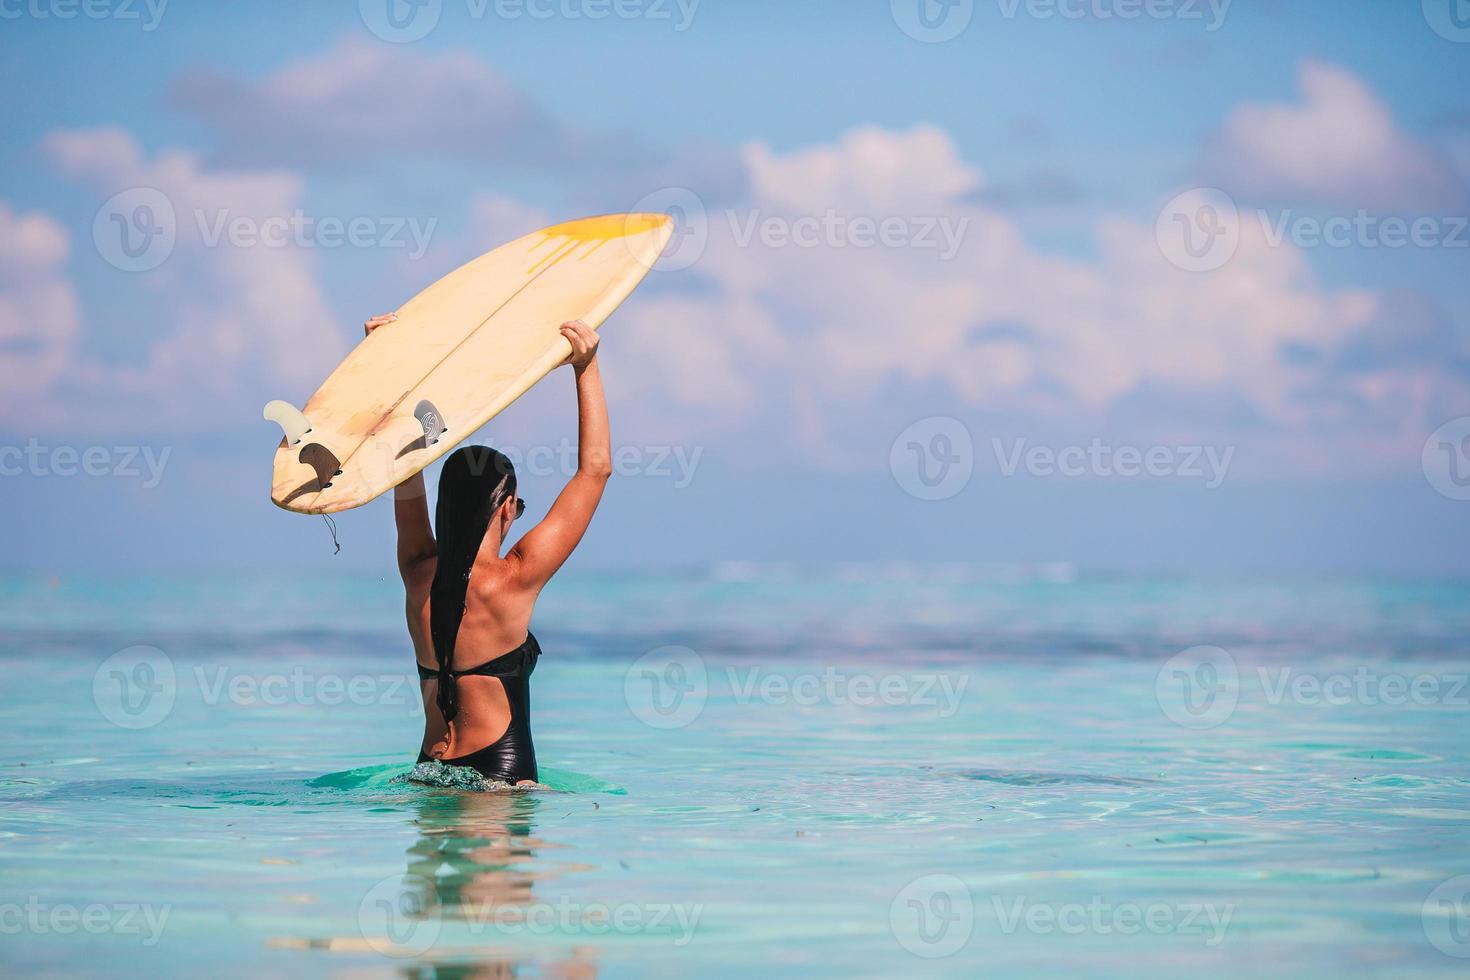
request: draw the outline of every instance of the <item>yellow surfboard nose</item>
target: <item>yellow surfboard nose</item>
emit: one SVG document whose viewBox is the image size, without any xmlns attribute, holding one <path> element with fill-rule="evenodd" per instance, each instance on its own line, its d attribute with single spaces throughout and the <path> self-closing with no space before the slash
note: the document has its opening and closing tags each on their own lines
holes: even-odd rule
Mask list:
<svg viewBox="0 0 1470 980">
<path fill-rule="evenodd" d="M 667 214 L 646 212 L 598 216 L 574 220 L 546 228 L 541 233 L 548 237 L 566 237 L 585 242 L 604 241 L 631 236 L 655 230 L 671 224 L 674 220 Z"/>
</svg>

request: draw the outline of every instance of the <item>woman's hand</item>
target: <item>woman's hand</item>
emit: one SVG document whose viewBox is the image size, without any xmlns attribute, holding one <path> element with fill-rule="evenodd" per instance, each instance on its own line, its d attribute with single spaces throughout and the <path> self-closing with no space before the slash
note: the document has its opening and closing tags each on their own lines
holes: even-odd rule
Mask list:
<svg viewBox="0 0 1470 980">
<path fill-rule="evenodd" d="M 397 313 L 388 313 L 373 317 L 364 322 L 364 326 L 365 336 L 369 335 L 378 328 L 386 324 L 397 320 Z"/>
<path fill-rule="evenodd" d="M 596 355 L 600 338 L 597 333 L 580 321 L 569 321 L 560 327 L 561 334 L 568 340 L 572 347 L 572 352 L 567 361 L 578 373 L 590 364 Z"/>
</svg>

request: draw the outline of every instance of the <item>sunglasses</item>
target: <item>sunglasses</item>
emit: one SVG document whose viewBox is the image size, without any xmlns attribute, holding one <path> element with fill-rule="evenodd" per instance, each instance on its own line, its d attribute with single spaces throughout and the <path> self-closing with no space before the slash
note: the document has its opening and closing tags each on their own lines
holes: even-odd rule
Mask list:
<svg viewBox="0 0 1470 980">
<path fill-rule="evenodd" d="M 525 500 L 523 498 L 515 497 L 516 510 L 513 520 L 521 518 L 525 512 L 526 504 Z"/>
</svg>

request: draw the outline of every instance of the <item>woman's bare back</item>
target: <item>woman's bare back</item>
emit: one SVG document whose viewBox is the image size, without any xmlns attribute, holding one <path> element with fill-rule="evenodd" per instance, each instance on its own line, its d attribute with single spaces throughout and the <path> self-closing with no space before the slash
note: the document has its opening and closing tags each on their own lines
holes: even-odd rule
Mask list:
<svg viewBox="0 0 1470 980">
<path fill-rule="evenodd" d="M 473 669 L 521 646 L 527 639 L 536 594 L 522 588 L 510 566 L 515 559 L 507 557 L 483 567 L 477 563 L 472 575 L 451 666 L 456 672 Z M 495 677 L 471 675 L 458 678 L 459 713 L 452 727 L 446 724 L 437 704 L 438 679 L 421 680 L 426 725 L 421 751 L 434 758 L 459 758 L 496 742 L 505 732 L 510 722 L 510 708 L 502 681 Z M 417 663 L 431 672 L 438 669 L 431 637 L 431 588 L 437 561 L 430 557 L 406 581 L 406 615 Z"/>
</svg>

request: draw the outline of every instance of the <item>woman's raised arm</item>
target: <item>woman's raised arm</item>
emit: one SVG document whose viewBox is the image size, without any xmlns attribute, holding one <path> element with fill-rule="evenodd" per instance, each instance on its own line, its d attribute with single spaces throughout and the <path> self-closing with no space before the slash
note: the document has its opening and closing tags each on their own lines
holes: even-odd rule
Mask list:
<svg viewBox="0 0 1470 980">
<path fill-rule="evenodd" d="M 397 532 L 397 559 L 401 575 L 406 579 L 411 571 L 421 562 L 436 555 L 437 549 L 428 512 L 426 491 L 422 474 L 416 474 L 394 488 L 394 509 Z M 364 323 L 365 336 L 398 318 L 395 312 L 372 317 Z"/>
<path fill-rule="evenodd" d="M 538 589 L 559 569 L 580 542 L 595 512 L 612 471 L 610 437 L 605 397 L 596 356 L 599 339 L 594 330 L 577 321 L 562 325 L 561 330 L 574 349 L 568 361 L 575 373 L 579 423 L 578 468 L 559 495 L 545 518 L 520 539 L 507 556 L 519 560 L 521 583 Z"/>
</svg>

